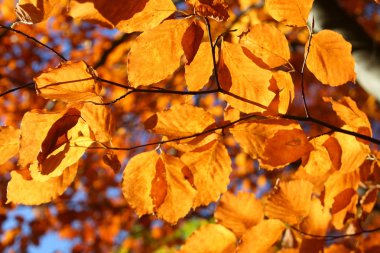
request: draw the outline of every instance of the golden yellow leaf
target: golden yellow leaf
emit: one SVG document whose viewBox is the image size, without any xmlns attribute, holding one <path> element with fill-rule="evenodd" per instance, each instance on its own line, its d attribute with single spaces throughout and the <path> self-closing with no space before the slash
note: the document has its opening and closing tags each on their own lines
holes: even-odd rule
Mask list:
<svg viewBox="0 0 380 253">
<path fill-rule="evenodd" d="M 308 158 L 303 163 L 303 167 L 307 173 L 311 175 L 316 177 L 325 175 L 331 168 L 332 170 L 332 162 L 330 158 L 329 153 L 327 149 L 323 144 L 329 139 L 329 135 L 322 135 L 315 138 L 313 139 L 309 142 L 313 145 L 313 149 L 309 154 Z"/>
<path fill-rule="evenodd" d="M 272 75 L 270 71 L 263 69 L 258 66 L 245 55 L 240 45 L 223 42 L 221 52 L 221 58 L 219 62 L 219 80 L 223 89 L 228 92 L 225 96 L 226 101 L 232 105 L 235 108 L 245 113 L 260 112 L 265 111 L 275 96 L 275 93 L 269 90 L 270 82 Z"/>
<path fill-rule="evenodd" d="M 152 28 L 160 24 L 163 20 L 171 15 L 176 9 L 172 1 L 168 0 L 151 0 L 129 1 L 122 1 L 112 0 L 114 1 L 98 0 L 85 1 L 71 0 L 69 8 L 69 14 L 74 18 L 97 23 L 112 28 L 117 27 L 121 32 L 129 33 L 139 31 L 144 31 Z"/>
<path fill-rule="evenodd" d="M 4 164 L 6 162 L 11 158 L 17 154 L 19 150 L 20 138 L 20 130 L 15 128 L 11 126 L 0 126 L 0 165 Z"/>
<path fill-rule="evenodd" d="M 214 216 L 217 222 L 233 231 L 237 237 L 241 237 L 244 233 L 247 230 L 261 222 L 264 217 L 263 207 L 260 201 L 256 199 L 254 193 L 240 192 L 236 195 L 227 191 L 223 195 L 215 211 Z"/>
<path fill-rule="evenodd" d="M 140 35 L 132 46 L 128 56 L 128 63 L 127 67 L 128 73 L 128 79 L 131 85 L 134 87 L 141 85 L 149 85 L 163 80 L 173 73 L 177 69 L 179 68 L 181 56 L 185 54 L 182 43 L 183 40 L 190 40 L 195 38 L 184 38 L 184 35 L 192 23 L 192 19 L 183 19 L 179 20 L 167 20 L 158 26 L 152 29 L 146 31 Z"/>
<path fill-rule="evenodd" d="M 291 225 L 299 224 L 303 219 L 309 215 L 311 204 L 311 197 L 313 186 L 310 182 L 303 180 L 294 180 L 287 182 L 281 182 L 269 196 L 264 208 L 265 213 L 268 217 L 282 220 L 282 221 Z"/>
<path fill-rule="evenodd" d="M 11 171 L 11 179 L 8 184 L 7 189 L 7 203 L 11 202 L 16 204 L 33 205 L 39 205 L 45 203 L 47 203 L 61 195 L 62 195 L 67 188 L 74 180 L 77 172 L 78 166 L 77 162 L 67 168 L 63 171 L 62 175 L 57 177 L 53 177 L 44 182 L 36 181 L 38 180 L 31 179 L 28 171 Z"/>
<path fill-rule="evenodd" d="M 95 80 L 96 76 L 95 70 L 94 70 L 83 61 L 75 62 L 69 62 L 71 61 L 63 63 L 54 69 L 49 69 L 38 76 L 39 77 L 34 78 L 36 85 L 37 94 L 47 99 L 54 99 L 61 100 L 65 102 L 72 102 L 84 100 L 97 96 L 101 90 L 100 84 Z"/>
<path fill-rule="evenodd" d="M 248 153 L 253 159 L 260 159 L 260 165 L 264 168 L 270 170 L 284 166 L 299 159 L 312 150 L 312 145 L 307 140 L 305 135 L 297 122 L 282 119 L 280 120 L 252 120 L 244 123 L 240 123 L 231 128 L 230 130 L 236 140 L 247 154 Z"/>
<path fill-rule="evenodd" d="M 187 104 L 180 105 L 176 105 L 170 108 L 169 110 L 157 113 L 149 118 L 145 123 L 145 128 L 155 133 L 161 134 L 167 136 L 176 137 L 180 137 L 189 136 L 194 134 L 203 132 L 206 128 L 215 123 L 215 121 L 211 114 L 207 112 L 201 107 L 197 107 Z"/>
<path fill-rule="evenodd" d="M 272 25 L 266 24 L 258 24 L 251 27 L 249 32 L 243 35 L 239 43 L 244 47 L 242 48 L 249 51 L 245 53 L 255 62 L 258 66 L 273 68 L 278 67 L 287 63 L 290 58 L 290 52 L 288 42 L 284 34 Z"/>
<path fill-rule="evenodd" d="M 30 23 L 32 24 L 40 22 L 50 17 L 54 9 L 58 7 L 62 7 L 63 5 L 61 0 L 19 0 L 16 6 L 16 14 L 19 20 L 25 23 Z"/>
<path fill-rule="evenodd" d="M 185 73 L 186 83 L 188 87 L 188 90 L 192 91 L 196 91 L 202 89 L 209 81 L 209 79 L 213 73 L 213 63 L 210 44 L 207 42 L 202 42 L 199 47 L 199 49 L 193 60 L 189 65 L 185 65 Z"/>
<path fill-rule="evenodd" d="M 232 170 L 230 157 L 225 146 L 217 140 L 213 140 L 207 144 L 189 152 L 184 153 L 181 157 L 181 159 L 189 168 L 193 176 L 194 187 L 198 190 L 193 205 L 193 209 L 201 205 L 207 205 L 211 202 L 217 200 L 221 194 L 225 192 L 229 183 L 229 176 Z"/>
<path fill-rule="evenodd" d="M 219 22 L 227 20 L 229 16 L 228 11 L 228 5 L 225 0 L 187 0 L 187 2 L 194 6 L 195 13 L 199 15 L 199 16 L 208 17 L 213 19 Z"/>
<path fill-rule="evenodd" d="M 123 174 L 123 184 L 122 191 L 130 206 L 136 211 L 139 216 L 150 213 L 155 213 L 158 217 L 163 219 L 168 222 L 175 224 L 177 221 L 188 213 L 192 206 L 196 191 L 192 186 L 190 181 L 187 177 L 188 168 L 182 163 L 180 159 L 175 157 L 164 154 L 158 155 L 156 151 L 149 151 L 137 155 L 130 160 Z"/>
<path fill-rule="evenodd" d="M 328 30 L 323 30 L 314 35 L 311 41 L 310 49 L 306 63 L 308 68 L 321 83 L 333 86 L 338 86 L 350 82 L 354 82 L 356 75 L 354 69 L 354 60 L 351 54 L 351 44 L 344 39 L 339 33 Z M 305 47 L 305 52 L 309 46 L 308 43 Z"/>
<path fill-rule="evenodd" d="M 300 225 L 300 229 L 304 232 L 311 234 L 323 236 L 326 235 L 327 230 L 329 227 L 331 220 L 331 216 L 329 208 L 325 208 L 321 203 L 320 199 L 316 198 L 312 198 L 311 205 L 309 215 L 304 219 Z"/>
<path fill-rule="evenodd" d="M 236 239 L 234 234 L 229 230 L 222 225 L 214 224 L 208 224 L 203 226 L 199 229 L 194 232 L 186 241 L 184 245 L 180 249 L 179 253 L 230 253 L 235 251 L 236 245 Z"/>
<path fill-rule="evenodd" d="M 285 24 L 285 25 L 301 27 L 306 26 L 306 22 L 313 4 L 313 0 L 265 0 L 265 7 L 269 14 L 276 20 Z"/>
<path fill-rule="evenodd" d="M 284 228 L 285 230 L 285 225 L 281 221 L 274 219 L 269 219 L 267 220 L 262 220 L 259 224 L 255 226 L 250 229 L 243 235 L 241 244 L 238 247 L 236 253 L 263 253 L 270 252 L 271 247 L 281 238 Z"/>
</svg>

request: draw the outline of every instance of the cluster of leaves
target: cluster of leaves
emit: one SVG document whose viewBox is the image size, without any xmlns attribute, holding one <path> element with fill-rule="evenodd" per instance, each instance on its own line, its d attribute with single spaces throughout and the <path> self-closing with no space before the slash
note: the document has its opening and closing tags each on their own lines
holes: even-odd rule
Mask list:
<svg viewBox="0 0 380 253">
<path fill-rule="evenodd" d="M 257 8 L 247 24 L 236 22 L 225 30 L 226 21 L 232 13 L 230 9 L 233 4 L 243 8 L 246 1 L 229 4 L 222 0 L 188 0 L 186 10 L 178 10 L 170 0 L 114 1 L 112 5 L 105 1 L 40 1 L 20 0 L 15 8 L 19 22 L 6 29 L 23 34 L 25 39 L 36 39 L 25 33 L 30 25 L 37 26 L 51 17 L 91 22 L 132 35 L 119 53 L 129 52 L 124 59 L 98 59 L 97 64 L 90 64 L 82 60 L 70 60 L 45 44 L 38 42 L 56 54 L 61 62 L 57 67 L 47 68 L 24 87 L 34 86 L 38 99 L 51 102 L 32 109 L 26 107 L 20 118 L 20 127 L 1 126 L 0 164 L 15 163 L 13 157 L 18 155 L 18 167 L 5 169 L 11 173 L 6 195 L 7 203 L 37 205 L 50 202 L 63 194 L 75 179 L 84 163 L 91 163 L 91 152 L 98 157 L 103 149 L 103 164 L 116 172 L 126 163 L 122 176 L 121 190 L 127 204 L 139 216 L 151 214 L 173 225 L 186 215 L 220 199 L 213 215 L 218 224 L 206 224 L 187 239 L 179 252 L 267 252 L 282 240 L 282 252 L 318 252 L 351 249 L 340 243 L 327 248 L 325 240 L 333 230 L 343 233 L 349 228 L 355 233 L 365 231 L 359 227 L 373 211 L 377 201 L 380 163 L 380 155 L 369 143 L 380 143 L 372 137 L 371 125 L 366 115 L 348 95 L 336 99 L 326 95 L 321 102 L 329 106 L 334 122 L 329 123 L 314 116 L 306 86 L 321 85 L 337 87 L 355 81 L 354 60 L 351 55 L 351 45 L 338 33 L 326 29 L 314 34 L 312 26 L 307 28 L 307 20 L 314 1 L 265 0 L 265 8 L 250 0 L 248 9 Z M 233 178 L 247 178 L 254 173 L 248 170 L 255 159 L 264 172 L 280 179 L 266 196 L 260 199 L 252 192 L 268 186 L 271 182 L 254 186 L 234 185 Z M 127 128 L 120 118 L 128 114 L 137 115 L 144 123 L 144 129 L 154 134 L 150 137 L 138 137 L 137 143 L 120 129 Z M 100 232 L 111 242 L 122 226 L 121 215 L 109 215 L 113 230 L 106 237 L 107 231 Z M 301 116 L 288 112 L 296 100 L 295 82 L 299 83 Z M 295 53 L 290 50 L 289 43 L 302 44 L 301 63 L 295 65 Z M 105 60 L 118 66 L 117 70 L 102 69 Z M 242 187 L 247 188 L 236 195 L 230 192 Z M 317 125 L 314 130 L 308 131 L 306 123 Z M 240 175 L 236 168 L 240 163 L 244 168 Z M 156 104 L 153 110 L 148 109 L 152 99 Z M 304 73 L 312 73 L 308 83 Z M 81 159 L 87 150 L 89 158 Z M 141 153 L 131 153 L 140 147 Z M 124 105 L 117 106 L 131 97 Z M 130 211 L 127 216 L 132 220 Z"/>
</svg>

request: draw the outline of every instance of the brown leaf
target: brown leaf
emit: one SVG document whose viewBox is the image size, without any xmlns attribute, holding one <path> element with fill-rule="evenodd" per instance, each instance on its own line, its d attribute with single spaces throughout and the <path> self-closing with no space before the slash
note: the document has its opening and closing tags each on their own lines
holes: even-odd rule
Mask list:
<svg viewBox="0 0 380 253">
<path fill-rule="evenodd" d="M 228 5 L 225 0 L 187 0 L 187 2 L 194 6 L 195 12 L 197 14 L 200 16 L 207 17 L 211 18 L 219 22 L 227 20 L 229 16 L 228 11 Z"/>
</svg>

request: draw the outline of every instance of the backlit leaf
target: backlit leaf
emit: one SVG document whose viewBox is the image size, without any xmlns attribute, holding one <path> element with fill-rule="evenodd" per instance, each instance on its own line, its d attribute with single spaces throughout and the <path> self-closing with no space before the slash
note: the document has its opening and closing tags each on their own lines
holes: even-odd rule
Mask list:
<svg viewBox="0 0 380 253">
<path fill-rule="evenodd" d="M 276 20 L 283 23 L 287 25 L 301 27 L 306 26 L 306 22 L 308 18 L 308 16 L 313 4 L 313 0 L 265 0 L 265 7 L 270 15 Z"/>
<path fill-rule="evenodd" d="M 188 0 L 186 1 L 194 6 L 195 13 L 201 16 L 211 18 L 219 22 L 227 20 L 229 16 L 228 11 L 228 6 L 225 0 Z"/>
<path fill-rule="evenodd" d="M 203 205 L 207 205 L 211 202 L 217 200 L 221 194 L 227 190 L 227 186 L 229 182 L 229 176 L 232 170 L 230 157 L 225 146 L 217 140 L 214 140 L 209 143 L 190 152 L 186 152 L 181 156 L 181 160 L 189 167 L 194 179 L 194 186 L 197 190 L 197 194 L 194 201 L 193 208 Z"/>
<path fill-rule="evenodd" d="M 310 49 L 306 63 L 309 70 L 314 74 L 316 78 L 324 84 L 332 86 L 338 86 L 350 82 L 354 82 L 356 75 L 354 69 L 354 60 L 351 54 L 351 44 L 344 39 L 341 35 L 333 31 L 327 30 L 323 30 L 314 35 L 311 41 Z M 308 44 L 304 47 L 308 49 Z"/>
<path fill-rule="evenodd" d="M 335 228 L 339 230 L 343 228 L 349 218 L 354 218 L 356 215 L 356 207 L 358 200 L 358 196 L 356 190 L 355 190 L 351 188 L 347 188 L 335 196 L 333 205 L 331 210 L 332 218 L 332 223 Z"/>
<path fill-rule="evenodd" d="M 80 100 L 85 100 L 100 95 L 101 87 L 95 79 L 96 75 L 95 71 L 83 61 L 75 62 L 69 62 L 64 63 L 53 69 L 49 69 L 34 79 L 36 86 L 37 94 L 47 99 L 54 99 L 61 100 L 65 102 L 72 102 Z"/>
<path fill-rule="evenodd" d="M 179 252 L 180 253 L 230 253 L 235 251 L 235 247 L 236 241 L 235 235 L 229 230 L 222 225 L 214 224 L 207 224 L 196 231 L 187 239 L 185 243 L 181 248 Z"/>
<path fill-rule="evenodd" d="M 268 217 L 282 220 L 282 221 L 291 225 L 299 224 L 309 214 L 311 205 L 311 197 L 313 186 L 310 182 L 303 180 L 295 180 L 287 182 L 280 182 L 280 183 L 269 196 L 267 202 L 264 207 L 265 213 Z"/>
<path fill-rule="evenodd" d="M 276 93 L 276 97 L 271 101 L 270 107 L 273 108 L 274 114 L 280 113 L 282 114 L 286 114 L 295 97 L 294 85 L 291 76 L 288 72 L 281 71 L 273 72 L 273 78 L 271 79 L 271 83 L 270 90 Z"/>
<path fill-rule="evenodd" d="M 8 184 L 7 191 L 7 203 L 13 202 L 12 203 L 28 205 L 38 205 L 49 202 L 61 195 L 62 195 L 67 188 L 73 181 L 77 173 L 78 166 L 77 162 L 64 170 L 61 176 L 51 178 L 45 182 L 41 182 L 30 178 L 29 172 L 25 170 L 23 171 L 11 171 L 11 179 Z"/>
<path fill-rule="evenodd" d="M 35 0 L 19 0 L 16 6 L 16 12 L 17 16 L 21 22 L 34 24 L 42 21 L 48 19 L 54 9 L 61 5 L 62 1 L 60 0 L 41 0 L 43 1 Z"/>
<path fill-rule="evenodd" d="M 378 189 L 376 188 L 371 188 L 373 189 L 369 189 L 361 199 L 360 201 L 360 205 L 362 209 L 362 213 L 361 217 L 363 221 L 370 213 L 371 213 L 377 202 L 378 196 Z"/>
<path fill-rule="evenodd" d="M 309 234 L 324 236 L 326 233 L 331 221 L 331 217 L 330 210 L 322 205 L 320 199 L 317 198 L 313 198 L 312 200 L 309 214 L 303 221 L 300 225 L 301 230 Z"/>
<path fill-rule="evenodd" d="M 285 225 L 281 221 L 274 219 L 269 219 L 267 220 L 262 220 L 259 224 L 255 226 L 250 229 L 243 235 L 241 244 L 237 247 L 237 253 L 263 253 L 270 252 L 271 247 L 280 239 L 285 228 Z"/>
<path fill-rule="evenodd" d="M 234 232 L 237 237 L 241 237 L 245 231 L 261 222 L 264 217 L 263 207 L 260 201 L 256 199 L 255 195 L 251 193 L 244 192 L 240 192 L 236 195 L 227 191 L 223 195 L 215 211 L 214 216 L 217 222 L 230 229 Z"/>
<path fill-rule="evenodd" d="M 19 150 L 20 136 L 20 130 L 15 128 L 11 126 L 1 126 L 0 129 L 0 165 L 4 164 L 6 162 L 11 158 L 17 154 Z"/>
<path fill-rule="evenodd" d="M 266 110 L 268 106 L 275 96 L 275 93 L 269 90 L 270 80 L 273 77 L 270 71 L 260 68 L 245 55 L 240 45 L 223 42 L 221 53 L 221 58 L 219 64 L 219 77 L 223 90 L 230 92 L 225 95 L 225 100 L 237 109 L 245 113 L 258 112 L 262 112 Z"/>
<path fill-rule="evenodd" d="M 290 52 L 287 39 L 283 33 L 273 26 L 268 24 L 259 24 L 252 26 L 249 32 L 243 35 L 240 42 L 244 49 L 249 51 L 245 53 L 260 66 L 266 66 L 264 67 L 274 68 L 286 64 L 290 58 Z"/>
<path fill-rule="evenodd" d="M 136 87 L 140 85 L 149 85 L 160 81 L 166 78 L 179 68 L 181 56 L 185 54 L 182 44 L 182 40 L 191 40 L 195 38 L 184 38 L 185 33 L 192 23 L 191 19 L 183 19 L 179 20 L 169 20 L 165 21 L 160 25 L 141 34 L 132 46 L 128 56 L 128 63 L 127 67 L 128 71 L 128 79 L 132 86 Z M 169 43 L 170 48 L 167 47 Z M 149 57 L 146 56 L 148 52 Z"/>
</svg>

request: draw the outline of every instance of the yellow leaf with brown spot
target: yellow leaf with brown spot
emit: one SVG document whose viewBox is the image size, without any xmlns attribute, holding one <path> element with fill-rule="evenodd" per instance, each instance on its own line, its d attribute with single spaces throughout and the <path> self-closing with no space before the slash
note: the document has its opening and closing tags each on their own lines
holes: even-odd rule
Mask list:
<svg viewBox="0 0 380 253">
<path fill-rule="evenodd" d="M 208 205 L 209 203 L 217 200 L 221 194 L 225 192 L 229 183 L 229 176 L 232 170 L 231 165 L 231 160 L 226 148 L 222 143 L 217 140 L 213 140 L 207 144 L 185 153 L 181 157 L 181 159 L 189 168 L 193 177 L 193 184 L 197 191 L 197 193 L 193 205 L 193 209 L 201 205 Z"/>
<path fill-rule="evenodd" d="M 265 0 L 265 7 L 269 14 L 276 20 L 285 24 L 285 25 L 301 27 L 305 26 L 311 9 L 313 4 L 313 0 Z"/>
<path fill-rule="evenodd" d="M 51 16 L 54 10 L 60 9 L 63 5 L 63 1 L 59 0 L 19 0 L 15 8 L 18 19 L 24 23 L 31 24 L 38 23 L 47 19 Z"/>
<path fill-rule="evenodd" d="M 180 66 L 181 62 L 181 58 L 185 53 L 182 42 L 185 41 L 189 44 L 188 40 L 200 43 L 195 37 L 184 37 L 186 32 L 192 24 L 192 19 L 175 19 L 173 20 L 167 20 L 158 26 L 152 29 L 146 31 L 137 37 L 129 52 L 127 68 L 128 72 L 128 79 L 131 85 L 134 87 L 141 85 L 148 85 L 156 83 L 163 80 L 173 74 Z M 148 52 L 149 57 L 146 56 Z"/>
<path fill-rule="evenodd" d="M 227 20 L 229 16 L 228 11 L 228 5 L 226 1 L 227 0 L 188 0 L 186 1 L 192 5 L 193 5 L 196 14 L 200 16 L 207 17 L 211 18 L 219 22 Z"/>
<path fill-rule="evenodd" d="M 157 113 L 149 118 L 145 123 L 145 128 L 152 131 L 152 132 L 172 137 L 179 137 L 190 136 L 198 133 L 202 133 L 206 128 L 215 123 L 215 121 L 211 114 L 207 112 L 202 108 L 186 104 L 181 105 L 176 105 L 169 109 L 169 110 Z"/>
<path fill-rule="evenodd" d="M 329 30 L 323 30 L 314 35 L 311 41 L 310 50 L 307 59 L 306 64 L 308 68 L 321 83 L 332 86 L 338 86 L 350 82 L 354 82 L 356 75 L 354 69 L 355 62 L 351 54 L 351 44 L 344 39 L 339 33 Z M 305 45 L 306 51 L 309 46 L 309 44 Z"/>
<path fill-rule="evenodd" d="M 13 202 L 12 203 L 28 205 L 38 205 L 49 202 L 53 200 L 64 193 L 68 186 L 72 183 L 75 178 L 77 172 L 78 166 L 77 162 L 65 169 L 61 175 L 57 177 L 53 177 L 46 181 L 42 182 L 35 180 L 30 177 L 29 171 L 25 170 L 19 171 L 11 171 L 11 179 L 8 184 L 7 191 L 7 203 Z"/>
<path fill-rule="evenodd" d="M 264 207 L 265 213 L 268 217 L 273 218 L 279 219 L 288 224 L 293 225 L 298 224 L 303 221 L 303 219 L 309 215 L 311 204 L 311 197 L 313 186 L 310 182 L 303 180 L 294 180 L 287 182 L 280 182 L 280 184 L 276 186 L 273 192 L 269 196 L 267 202 Z"/>
<path fill-rule="evenodd" d="M 20 138 L 20 129 L 17 129 L 11 126 L 0 126 L 0 165 L 4 164 L 6 162 L 11 158 L 17 154 L 19 150 Z"/>
<path fill-rule="evenodd" d="M 99 95 L 101 88 L 100 84 L 95 80 L 96 76 L 95 70 L 83 61 L 73 62 L 68 61 L 53 69 L 49 69 L 38 76 L 34 78 L 37 94 L 47 99 L 54 99 L 66 102 L 72 102 L 85 100 Z"/>
<path fill-rule="evenodd" d="M 193 60 L 189 65 L 185 65 L 185 74 L 186 82 L 189 91 L 196 91 L 201 89 L 208 83 L 210 78 L 213 73 L 213 69 L 214 69 L 212 56 L 210 43 L 206 42 L 202 42 L 199 47 L 199 49 L 195 56 Z"/>
<path fill-rule="evenodd" d="M 110 28 L 116 28 L 125 33 L 130 33 L 138 31 L 144 31 L 152 28 L 160 24 L 165 19 L 171 15 L 176 9 L 172 1 L 168 0 L 150 0 L 128 1 L 122 1 L 112 0 L 114 1 L 99 0 L 83 1 L 71 0 L 69 7 L 69 15 L 76 19 L 79 19 L 100 24 Z"/>
<path fill-rule="evenodd" d="M 356 216 L 356 207 L 358 200 L 358 196 L 356 190 L 355 190 L 351 188 L 347 188 L 334 197 L 334 201 L 333 205 L 331 209 L 332 219 L 332 224 L 337 230 L 343 229 L 349 218 L 355 218 Z"/>
<path fill-rule="evenodd" d="M 208 224 L 203 226 L 199 229 L 194 232 L 186 241 L 184 245 L 180 249 L 179 253 L 230 253 L 235 251 L 236 246 L 236 238 L 234 234 L 229 230 L 223 226 L 218 224 Z"/>
<path fill-rule="evenodd" d="M 156 151 L 151 151 L 139 154 L 129 161 L 123 175 L 123 182 L 122 191 L 129 204 L 137 213 L 140 216 L 145 214 L 154 213 L 159 217 L 170 223 L 174 224 L 188 213 L 192 206 L 196 191 L 191 184 L 191 177 L 187 178 L 188 169 L 184 163 L 178 158 L 164 154 L 158 155 Z"/>
<path fill-rule="evenodd" d="M 271 252 L 270 250 L 275 243 L 280 240 L 283 232 L 286 226 L 280 221 L 275 219 L 269 219 L 267 220 L 263 220 L 257 225 L 248 230 L 243 236 L 240 244 L 237 249 L 236 253 L 262 253 Z"/>
<path fill-rule="evenodd" d="M 259 24 L 251 26 L 249 33 L 244 34 L 241 38 L 240 43 L 247 56 L 253 60 L 257 64 L 262 67 L 269 68 L 273 68 L 278 67 L 282 65 L 287 64 L 290 58 L 290 52 L 288 42 L 284 34 L 272 25 L 266 24 Z"/>
<path fill-rule="evenodd" d="M 228 228 L 234 232 L 237 237 L 241 237 L 247 230 L 256 225 L 262 221 L 264 217 L 263 207 L 260 201 L 261 200 L 257 200 L 254 194 L 245 192 L 240 192 L 236 195 L 227 191 L 223 195 L 215 211 L 214 216 L 218 223 Z"/>
<path fill-rule="evenodd" d="M 272 75 L 270 71 L 263 69 L 258 66 L 245 55 L 240 45 L 223 42 L 222 44 L 221 55 L 219 63 L 219 80 L 224 92 L 225 100 L 235 108 L 245 113 L 262 112 L 266 110 L 271 102 L 275 97 L 275 93 L 269 90 L 270 82 Z"/>
</svg>

